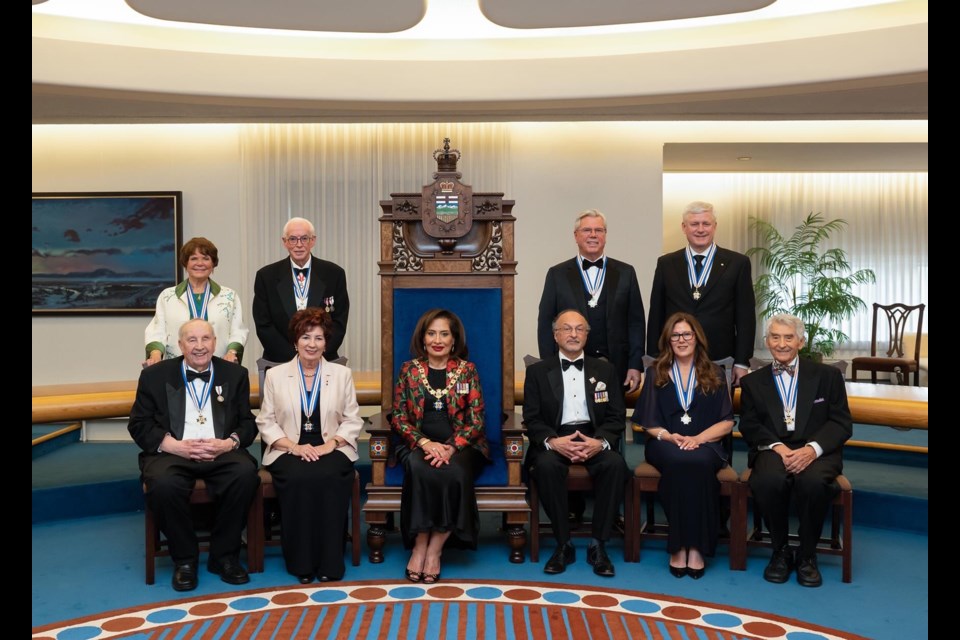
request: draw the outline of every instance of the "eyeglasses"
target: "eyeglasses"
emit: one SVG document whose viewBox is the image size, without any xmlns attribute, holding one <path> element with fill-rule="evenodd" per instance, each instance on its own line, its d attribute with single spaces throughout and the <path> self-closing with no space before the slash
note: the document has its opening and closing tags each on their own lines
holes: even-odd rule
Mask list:
<svg viewBox="0 0 960 640">
<path fill-rule="evenodd" d="M 602 235 L 607 232 L 607 228 L 581 228 L 577 230 L 584 235 L 592 235 L 590 234 Z"/>
<path fill-rule="evenodd" d="M 286 240 L 289 243 L 293 245 L 302 244 L 306 244 L 315 238 L 314 236 L 303 235 L 298 237 L 294 236 L 287 237 Z"/>
<path fill-rule="evenodd" d="M 681 339 L 686 342 L 692 341 L 694 337 L 694 333 L 689 331 L 688 332 L 674 333 L 670 335 L 670 341 L 675 343 L 680 341 Z"/>
<path fill-rule="evenodd" d="M 589 328 L 582 326 L 571 327 L 571 326 L 564 325 L 556 329 L 559 333 L 566 334 L 586 334 L 589 330 Z"/>
</svg>

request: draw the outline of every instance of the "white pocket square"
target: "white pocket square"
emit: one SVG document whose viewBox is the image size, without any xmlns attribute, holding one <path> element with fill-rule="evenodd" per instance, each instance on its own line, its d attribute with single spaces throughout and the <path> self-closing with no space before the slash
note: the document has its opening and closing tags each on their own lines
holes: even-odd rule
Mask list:
<svg viewBox="0 0 960 640">
<path fill-rule="evenodd" d="M 814 400 L 814 404 L 825 402 L 825 399 L 822 397 Z"/>
<path fill-rule="evenodd" d="M 598 381 L 595 387 L 596 392 L 597 391 L 602 391 L 606 390 L 607 387 L 604 381 Z"/>
</svg>

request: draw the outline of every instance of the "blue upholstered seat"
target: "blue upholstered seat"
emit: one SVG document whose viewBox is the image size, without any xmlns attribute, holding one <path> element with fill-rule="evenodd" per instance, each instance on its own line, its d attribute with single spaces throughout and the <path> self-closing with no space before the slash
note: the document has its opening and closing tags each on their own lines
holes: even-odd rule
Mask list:
<svg viewBox="0 0 960 640">
<path fill-rule="evenodd" d="M 485 406 L 485 429 L 493 462 L 486 467 L 476 482 L 476 486 L 502 486 L 508 483 L 507 467 L 502 444 L 502 424 L 504 419 L 502 405 L 502 323 L 501 316 L 502 294 L 499 288 L 449 288 L 405 289 L 394 289 L 393 345 L 394 355 L 394 381 L 402 364 L 412 358 L 409 347 L 417 321 L 426 310 L 439 307 L 449 309 L 459 316 L 464 325 L 469 352 L 469 360 L 476 365 L 479 373 Z M 402 486 L 403 471 L 402 465 L 387 466 L 385 480 L 387 486 Z M 393 388 L 384 391 L 392 394 Z"/>
</svg>

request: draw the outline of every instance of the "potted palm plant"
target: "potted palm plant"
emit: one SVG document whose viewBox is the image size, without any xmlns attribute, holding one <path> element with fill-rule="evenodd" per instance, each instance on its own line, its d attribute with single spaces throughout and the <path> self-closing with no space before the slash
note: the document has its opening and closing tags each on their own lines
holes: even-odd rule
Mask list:
<svg viewBox="0 0 960 640">
<path fill-rule="evenodd" d="M 771 224 L 754 216 L 750 217 L 750 228 L 758 232 L 762 245 L 748 249 L 747 256 L 758 256 L 761 275 L 756 279 L 754 286 L 760 318 L 765 320 L 778 313 L 789 313 L 802 319 L 806 325 L 807 341 L 799 355 L 822 361 L 823 357 L 829 357 L 838 346 L 849 339 L 846 334 L 830 325 L 853 316 L 857 312 L 866 310 L 866 304 L 851 292 L 854 285 L 875 283 L 875 273 L 870 268 L 852 272 L 846 253 L 842 248 L 822 249 L 821 244 L 833 234 L 848 226 L 844 219 L 826 220 L 822 213 L 811 212 L 789 237 L 785 237 Z"/>
</svg>

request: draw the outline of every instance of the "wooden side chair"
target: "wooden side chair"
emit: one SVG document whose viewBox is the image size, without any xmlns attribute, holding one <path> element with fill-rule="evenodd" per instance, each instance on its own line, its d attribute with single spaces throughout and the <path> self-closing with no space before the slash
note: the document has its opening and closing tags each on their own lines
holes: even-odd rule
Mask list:
<svg viewBox="0 0 960 640">
<path fill-rule="evenodd" d="M 852 557 L 853 547 L 852 532 L 853 492 L 851 482 L 842 474 L 835 479 L 839 489 L 832 503 L 830 531 L 829 537 L 822 537 L 817 546 L 817 554 L 841 556 L 842 562 L 842 582 L 847 583 L 852 582 Z M 753 527 L 746 537 L 746 544 L 749 548 L 758 546 L 772 548 L 768 533 L 764 531 L 761 513 L 754 507 L 753 512 Z M 743 497 L 743 514 L 745 519 L 748 500 L 753 497 L 748 484 L 753 469 L 748 468 L 740 475 Z M 794 542 L 798 539 L 796 534 L 790 534 L 789 539 Z"/>
<path fill-rule="evenodd" d="M 870 371 L 872 383 L 877 383 L 877 372 L 893 372 L 899 385 L 909 385 L 909 374 L 913 373 L 913 386 L 919 386 L 921 341 L 925 304 L 909 305 L 898 303 L 883 305 L 873 302 L 873 313 L 870 357 L 856 357 L 851 360 L 851 381 L 856 381 L 858 371 Z M 904 336 L 908 329 L 908 320 L 916 310 L 916 329 L 913 353 L 906 353 Z M 878 326 L 882 317 L 887 327 L 885 344 L 878 344 L 885 339 L 878 336 Z M 908 330 L 913 333 L 912 322 Z"/>
<path fill-rule="evenodd" d="M 258 472 L 260 477 L 259 500 L 261 507 L 258 521 L 261 525 L 253 530 L 259 533 L 252 547 L 248 541 L 248 555 L 251 571 L 264 572 L 265 546 L 280 546 L 282 531 L 279 526 L 279 519 L 268 517 L 268 506 L 277 504 L 277 496 L 271 473 L 262 466 Z M 355 471 L 351 494 L 350 516 L 347 539 L 351 547 L 351 561 L 353 566 L 359 566 L 361 556 L 360 525 L 360 471 Z M 252 537 L 248 527 L 248 539 Z"/>
<path fill-rule="evenodd" d="M 155 561 L 157 557 L 170 555 L 167 541 L 162 535 L 149 506 L 145 504 L 144 512 L 145 532 L 145 564 L 146 584 L 155 584 Z M 259 490 L 258 489 L 248 512 L 247 525 L 247 556 L 248 570 L 253 573 L 262 572 L 262 550 L 258 550 L 258 541 L 260 537 L 257 532 L 262 530 L 262 509 Z M 213 501 L 208 492 L 204 480 L 197 479 L 190 497 L 190 505 L 212 505 Z M 198 532 L 201 553 L 209 551 L 209 536 Z M 142 486 L 145 493 L 146 487 Z"/>
</svg>

